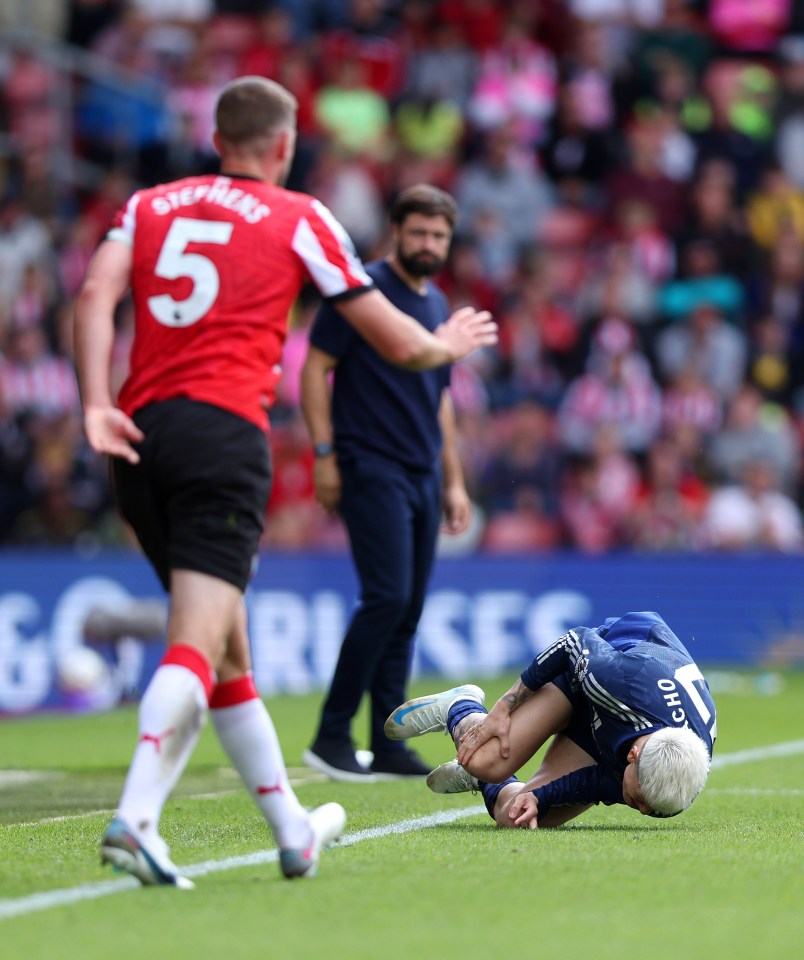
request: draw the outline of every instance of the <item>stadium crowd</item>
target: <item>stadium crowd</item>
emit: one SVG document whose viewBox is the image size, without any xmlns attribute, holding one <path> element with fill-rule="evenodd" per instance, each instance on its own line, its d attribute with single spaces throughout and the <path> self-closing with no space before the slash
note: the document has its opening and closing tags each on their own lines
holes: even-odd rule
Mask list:
<svg viewBox="0 0 804 960">
<path fill-rule="evenodd" d="M 479 521 L 458 550 L 804 550 L 804 11 L 791 0 L 175 0 L 28 0 L 26 23 L 43 37 L 88 54 L 94 69 L 71 75 L 16 37 L 0 47 L 0 542 L 9 545 L 70 545 L 84 549 L 127 542 L 111 503 L 106 465 L 90 452 L 82 436 L 71 353 L 73 300 L 90 257 L 116 209 L 135 187 L 216 169 L 209 128 L 216 94 L 234 75 L 257 74 L 278 79 L 299 99 L 299 147 L 289 186 L 317 195 L 347 227 L 362 257 L 385 253 L 387 204 L 401 188 L 425 180 L 453 193 L 462 214 L 447 269 L 439 279 L 454 307 L 466 302 L 492 310 L 501 328 L 500 344 L 454 369 L 452 395 L 458 415 L 464 467 Z M 313 500 L 311 447 L 298 408 L 298 374 L 317 300 L 310 293 L 294 309 L 273 425 L 275 476 L 264 545 L 282 548 L 345 549 L 344 531 Z M 133 316 L 125 305 L 119 313 L 114 378 L 125 377 Z M 67 128 L 74 167 L 93 174 L 70 179 L 52 164 Z M 19 4 L 0 3 L 0 28 L 13 27 Z M 63 84 L 69 84 L 71 116 L 61 113 Z"/>
</svg>

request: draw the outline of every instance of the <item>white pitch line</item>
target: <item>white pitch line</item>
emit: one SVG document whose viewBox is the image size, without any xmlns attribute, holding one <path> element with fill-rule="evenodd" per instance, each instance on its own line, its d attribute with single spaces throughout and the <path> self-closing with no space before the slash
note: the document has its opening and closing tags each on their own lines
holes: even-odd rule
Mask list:
<svg viewBox="0 0 804 960">
<path fill-rule="evenodd" d="M 716 769 L 758 760 L 789 756 L 804 752 L 804 740 L 799 740 L 762 747 L 744 750 L 720 756 L 714 755 L 712 762 L 712 769 Z"/>
<path fill-rule="evenodd" d="M 88 900 L 93 900 L 139 887 L 139 881 L 131 877 L 79 886 L 74 888 L 48 891 L 13 900 L 0 901 L 0 919 L 7 919 L 38 911 L 46 910 Z M 406 833 L 453 822 L 460 819 L 485 813 L 485 807 L 481 805 L 471 807 L 439 812 L 429 816 L 403 821 L 345 835 L 339 842 L 338 846 L 348 846 L 368 840 L 381 838 L 389 835 Z M 181 868 L 181 873 L 188 877 L 197 877 L 247 866 L 254 866 L 278 861 L 278 850 L 272 849 L 220 860 L 212 860 Z"/>
<path fill-rule="evenodd" d="M 120 879 L 39 893 L 16 899 L 0 901 L 0 920 L 13 918 L 34 912 L 99 898 L 139 887 L 139 882 L 130 876 Z M 339 842 L 339 846 L 349 846 L 368 840 L 425 829 L 485 813 L 485 806 L 477 805 L 470 807 L 438 812 L 429 816 L 407 820 L 345 835 Z M 231 858 L 207 861 L 181 868 L 181 873 L 188 877 L 197 877 L 247 866 L 260 865 L 277 861 L 279 851 L 271 849 Z M 804 752 L 804 739 L 726 754 L 713 759 L 712 768 L 718 768 L 772 758 L 794 755 Z"/>
</svg>

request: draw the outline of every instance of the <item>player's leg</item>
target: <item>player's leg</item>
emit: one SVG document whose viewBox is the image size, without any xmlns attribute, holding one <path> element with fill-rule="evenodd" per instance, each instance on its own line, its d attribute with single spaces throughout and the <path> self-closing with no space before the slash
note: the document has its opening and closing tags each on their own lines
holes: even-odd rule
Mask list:
<svg viewBox="0 0 804 960">
<path fill-rule="evenodd" d="M 254 685 L 251 668 L 245 604 L 241 602 L 219 672 L 219 679 L 210 701 L 212 721 L 221 744 L 270 827 L 280 850 L 280 866 L 286 877 L 315 875 L 320 849 L 341 834 L 345 823 L 345 813 L 339 804 L 328 803 L 309 814 L 300 804 L 290 784 L 278 738 L 271 718 Z"/>
<path fill-rule="evenodd" d="M 572 705 L 563 690 L 549 682 L 513 713 L 509 735 L 509 757 L 503 758 L 500 754 L 499 740 L 495 737 L 479 747 L 465 768 L 471 778 L 493 784 L 501 784 L 527 763 L 552 735 L 565 727 L 572 715 Z M 385 726 L 386 735 L 392 739 L 407 739 L 427 732 L 448 731 L 456 747 L 460 744 L 461 737 L 488 713 L 483 704 L 484 692 L 474 685 L 463 685 L 440 693 L 413 699 L 400 706 L 389 716 Z M 441 789 L 430 785 L 437 792 L 455 792 L 451 789 Z"/>
<path fill-rule="evenodd" d="M 210 704 L 212 722 L 222 746 L 271 828 L 279 847 L 302 847 L 309 841 L 309 831 L 307 813 L 298 801 L 289 782 L 281 750 L 272 720 L 255 686 L 250 666 L 245 604 L 241 602 Z"/>
<path fill-rule="evenodd" d="M 527 764 L 544 744 L 555 734 L 564 728 L 572 717 L 572 704 L 556 685 L 548 683 L 512 713 L 509 740 L 510 753 L 506 759 L 500 756 L 499 741 L 495 738 L 480 746 L 466 766 L 467 771 L 480 781 L 494 783 L 503 782 Z M 465 721 L 452 732 L 457 747 L 460 737 L 471 725 L 471 721 Z"/>
<path fill-rule="evenodd" d="M 531 791 L 577 770 L 593 765 L 597 761 L 568 737 L 560 733 L 553 738 L 537 771 L 526 784 L 518 783 L 507 784 L 499 793 L 493 807 L 493 817 L 499 827 L 508 828 L 514 826 L 509 810 L 515 797 L 525 791 Z M 557 827 L 589 809 L 590 803 L 552 807 L 544 817 L 539 817 L 539 828 Z"/>
<path fill-rule="evenodd" d="M 207 714 L 209 697 L 214 684 L 212 665 L 221 656 L 222 640 L 229 632 L 240 597 L 239 591 L 230 584 L 205 574 L 182 570 L 173 572 L 171 584 L 171 613 L 168 625 L 168 649 L 142 697 L 138 713 L 139 737 L 118 807 L 117 816 L 103 841 L 103 858 L 132 872 L 146 883 L 178 882 L 162 878 L 175 873 L 158 830 L 163 806 L 182 773 L 196 744 Z M 157 869 L 151 871 L 148 861 L 155 862 Z"/>
</svg>

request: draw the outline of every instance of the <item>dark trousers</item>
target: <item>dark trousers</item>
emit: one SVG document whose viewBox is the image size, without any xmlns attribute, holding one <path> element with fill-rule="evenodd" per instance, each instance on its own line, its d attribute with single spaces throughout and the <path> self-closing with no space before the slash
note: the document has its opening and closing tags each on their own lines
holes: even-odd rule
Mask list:
<svg viewBox="0 0 804 960">
<path fill-rule="evenodd" d="M 360 602 L 341 645 L 339 658 L 322 712 L 318 737 L 349 740 L 351 723 L 366 692 L 370 695 L 370 748 L 377 754 L 403 747 L 386 739 L 382 730 L 387 717 L 406 697 L 406 687 L 412 659 L 414 637 L 424 603 L 441 516 L 441 478 L 439 469 L 421 475 L 378 458 L 366 456 L 357 463 L 340 464 L 342 479 L 341 515 L 349 533 L 353 559 L 361 586 Z"/>
</svg>

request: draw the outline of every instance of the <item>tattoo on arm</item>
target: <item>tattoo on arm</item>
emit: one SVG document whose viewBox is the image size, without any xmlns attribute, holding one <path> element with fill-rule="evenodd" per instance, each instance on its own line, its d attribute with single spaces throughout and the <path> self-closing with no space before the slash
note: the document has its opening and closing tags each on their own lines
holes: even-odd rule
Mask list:
<svg viewBox="0 0 804 960">
<path fill-rule="evenodd" d="M 519 679 L 513 687 L 499 699 L 507 706 L 509 714 L 513 712 L 533 695 L 534 691 L 531 690 Z"/>
</svg>

